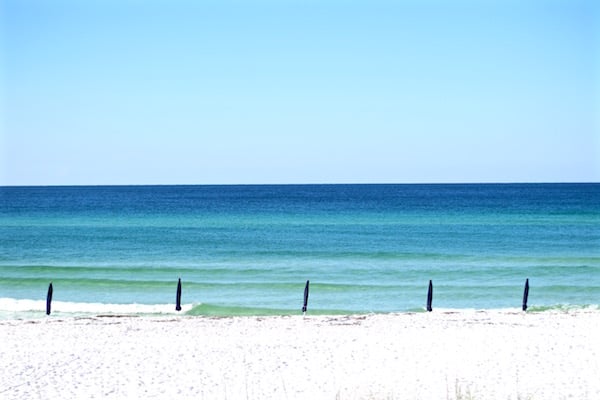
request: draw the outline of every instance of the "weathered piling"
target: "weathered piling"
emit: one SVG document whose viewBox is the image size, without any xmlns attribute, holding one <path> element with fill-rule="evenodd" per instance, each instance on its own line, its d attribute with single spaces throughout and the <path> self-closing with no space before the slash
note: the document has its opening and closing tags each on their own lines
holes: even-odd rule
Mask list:
<svg viewBox="0 0 600 400">
<path fill-rule="evenodd" d="M 176 294 L 176 311 L 181 311 L 181 297 L 182 291 L 181 278 L 179 278 L 178 281 L 177 289 Z"/>
<path fill-rule="evenodd" d="M 432 280 L 429 280 L 429 284 L 427 298 L 427 311 L 430 312 L 432 311 L 432 301 L 433 289 Z"/>
<path fill-rule="evenodd" d="M 525 284 L 523 297 L 522 308 L 523 311 L 526 311 L 528 307 L 527 302 L 528 302 L 529 284 L 528 278 L 527 277 Z"/>
<path fill-rule="evenodd" d="M 307 280 L 306 283 L 304 291 L 304 299 L 303 303 L 302 312 L 305 314 L 307 312 L 307 308 L 309 293 L 309 280 Z"/>
<path fill-rule="evenodd" d="M 51 305 L 53 293 L 53 286 L 51 281 L 48 288 L 46 303 L 46 314 L 49 315 L 51 314 Z"/>
</svg>

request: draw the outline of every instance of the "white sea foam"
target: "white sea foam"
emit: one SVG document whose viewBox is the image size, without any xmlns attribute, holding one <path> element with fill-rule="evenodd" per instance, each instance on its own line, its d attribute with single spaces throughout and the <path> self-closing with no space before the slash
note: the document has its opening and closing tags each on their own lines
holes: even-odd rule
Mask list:
<svg viewBox="0 0 600 400">
<path fill-rule="evenodd" d="M 53 301 L 51 310 L 53 314 L 139 314 L 143 315 L 148 314 L 178 314 L 187 312 L 192 309 L 193 304 L 181 304 L 182 310 L 177 312 L 174 304 L 116 304 L 94 303 L 83 303 L 73 302 Z M 27 313 L 31 315 L 40 314 L 45 316 L 46 308 L 46 300 L 40 300 L 18 299 L 8 298 L 0 298 L 0 315 L 8 316 L 13 313 Z"/>
</svg>

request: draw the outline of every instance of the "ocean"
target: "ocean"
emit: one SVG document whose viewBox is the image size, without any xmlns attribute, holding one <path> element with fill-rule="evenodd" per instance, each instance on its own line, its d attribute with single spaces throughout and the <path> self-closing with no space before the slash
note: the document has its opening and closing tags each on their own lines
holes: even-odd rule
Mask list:
<svg viewBox="0 0 600 400">
<path fill-rule="evenodd" d="M 47 289 L 53 282 L 52 316 L 110 314 L 169 315 L 301 315 L 306 280 L 311 280 L 307 314 L 329 314 L 425 312 L 429 279 L 433 284 L 433 309 L 521 309 L 525 279 L 529 279 L 529 311 L 570 308 L 597 308 L 600 301 L 600 184 L 506 184 L 290 185 L 0 187 L 0 318 L 45 318 Z M 177 279 L 182 278 L 182 312 L 174 311 Z"/>
</svg>

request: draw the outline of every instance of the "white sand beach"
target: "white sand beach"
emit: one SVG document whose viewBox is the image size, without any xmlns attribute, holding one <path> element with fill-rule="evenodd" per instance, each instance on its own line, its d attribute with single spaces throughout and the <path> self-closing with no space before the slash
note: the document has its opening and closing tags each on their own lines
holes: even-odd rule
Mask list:
<svg viewBox="0 0 600 400">
<path fill-rule="evenodd" d="M 160 398 L 212 399 L 600 399 L 600 310 L 530 313 L 503 311 L 471 311 L 449 312 L 435 310 L 431 313 L 325 317 L 321 316 L 206 318 L 202 317 L 122 317 L 58 318 L 0 321 L 0 399 Z"/>
</svg>

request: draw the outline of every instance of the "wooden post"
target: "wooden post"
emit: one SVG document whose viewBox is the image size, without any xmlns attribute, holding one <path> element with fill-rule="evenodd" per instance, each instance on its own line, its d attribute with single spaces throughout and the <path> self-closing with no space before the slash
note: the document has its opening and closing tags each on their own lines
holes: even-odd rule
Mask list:
<svg viewBox="0 0 600 400">
<path fill-rule="evenodd" d="M 53 293 L 53 287 L 52 282 L 50 282 L 47 294 L 46 310 L 46 314 L 49 315 L 51 314 L 51 305 Z"/>
<path fill-rule="evenodd" d="M 529 286 L 528 278 L 527 277 L 525 284 L 523 297 L 522 308 L 523 311 L 526 311 L 528 307 L 527 304 L 528 300 Z"/>
<path fill-rule="evenodd" d="M 178 281 L 176 296 L 176 311 L 181 311 L 181 294 L 182 290 L 181 283 L 181 278 L 179 278 Z"/>
<path fill-rule="evenodd" d="M 307 311 L 307 307 L 309 294 L 309 280 L 307 280 L 306 283 L 304 293 L 304 300 L 302 310 L 303 314 L 305 315 Z"/>
<path fill-rule="evenodd" d="M 427 311 L 430 312 L 432 311 L 432 299 L 433 291 L 432 280 L 430 280 L 429 283 L 427 299 Z"/>
</svg>

